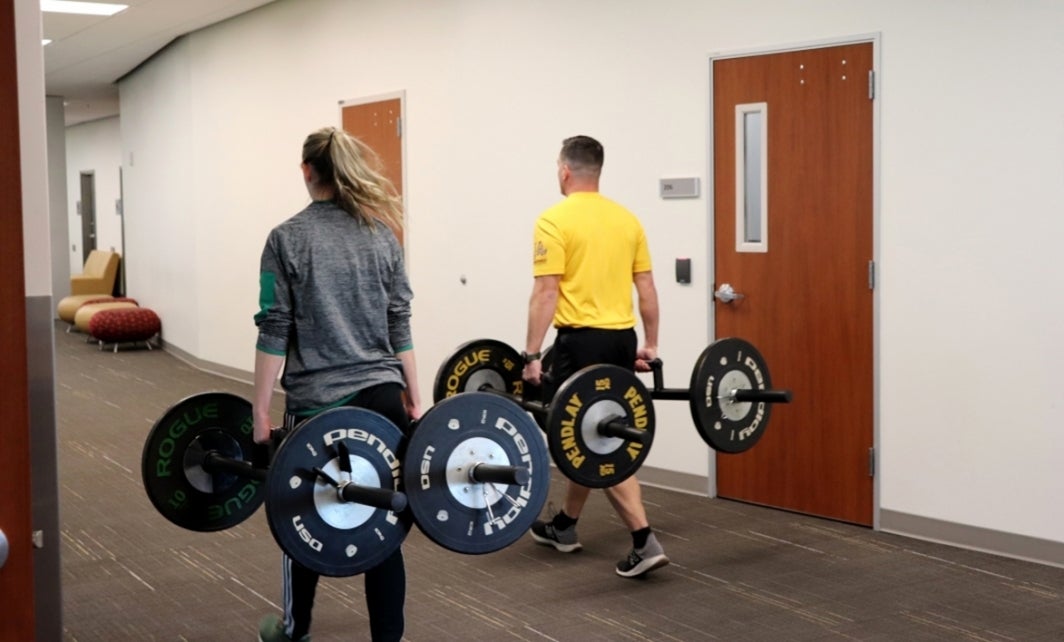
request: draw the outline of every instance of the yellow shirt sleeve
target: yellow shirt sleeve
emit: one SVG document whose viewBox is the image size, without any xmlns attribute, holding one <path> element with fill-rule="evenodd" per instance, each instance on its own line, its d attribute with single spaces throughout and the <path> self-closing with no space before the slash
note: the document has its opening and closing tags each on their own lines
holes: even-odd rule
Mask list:
<svg viewBox="0 0 1064 642">
<path fill-rule="evenodd" d="M 533 276 L 560 275 L 565 273 L 565 252 L 559 230 L 553 222 L 542 217 L 537 220 L 534 232 L 533 257 Z"/>
<path fill-rule="evenodd" d="M 652 267 L 646 236 L 644 231 L 640 229 L 632 268 L 633 274 L 650 271 Z"/>
</svg>

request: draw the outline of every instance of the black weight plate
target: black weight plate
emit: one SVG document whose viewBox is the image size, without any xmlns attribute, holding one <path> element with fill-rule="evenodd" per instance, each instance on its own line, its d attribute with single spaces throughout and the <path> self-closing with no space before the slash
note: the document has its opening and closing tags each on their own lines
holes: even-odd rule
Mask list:
<svg viewBox="0 0 1064 642">
<path fill-rule="evenodd" d="M 720 398 L 735 388 L 764 390 L 772 387 L 767 365 L 758 350 L 747 341 L 736 338 L 724 338 L 710 344 L 699 357 L 692 372 L 690 387 L 690 405 L 692 417 L 699 434 L 708 445 L 717 451 L 734 454 L 743 452 L 754 446 L 764 433 L 771 413 L 772 403 L 731 402 Z"/>
<path fill-rule="evenodd" d="M 650 395 L 642 381 L 631 371 L 612 365 L 595 365 L 581 369 L 566 380 L 555 394 L 548 413 L 546 429 L 548 445 L 554 463 L 564 475 L 578 484 L 593 488 L 613 487 L 636 472 L 648 455 L 652 441 L 655 422 L 654 410 Z M 626 425 L 648 432 L 650 436 L 645 444 L 600 435 L 596 428 L 602 420 L 615 415 Z"/>
<path fill-rule="evenodd" d="M 491 393 L 471 392 L 446 398 L 430 408 L 419 421 L 407 448 L 403 469 L 411 510 L 420 530 L 430 539 L 444 548 L 464 554 L 490 553 L 508 546 L 525 534 L 542 510 L 547 497 L 550 479 L 549 460 L 540 431 L 525 411 L 513 402 Z M 527 484 L 472 483 L 468 477 L 469 468 L 477 463 L 521 467 L 530 471 Z"/>
<path fill-rule="evenodd" d="M 141 472 L 145 489 L 151 502 L 161 515 L 176 525 L 195 531 L 208 532 L 226 529 L 241 523 L 256 511 L 266 497 L 262 482 L 228 473 L 208 473 L 200 466 L 196 457 L 211 449 L 231 459 L 253 461 L 256 448 L 253 439 L 252 403 L 238 396 L 220 392 L 208 392 L 188 397 L 167 410 L 151 429 L 143 447 Z"/>
<path fill-rule="evenodd" d="M 267 484 L 266 510 L 268 523 L 276 541 L 291 559 L 319 574 L 334 577 L 356 575 L 377 566 L 401 545 L 412 525 L 409 511 L 399 513 L 341 500 L 336 490 L 312 472 L 316 466 L 341 482 L 348 481 L 363 486 L 401 490 L 400 457 L 403 435 L 393 423 L 376 412 L 359 408 L 341 407 L 329 410 L 304 421 L 287 437 L 275 454 Z M 350 473 L 343 471 L 339 457 L 340 442 L 347 446 Z"/>
<path fill-rule="evenodd" d="M 522 378 L 523 362 L 519 352 L 503 342 L 489 339 L 480 339 L 463 344 L 447 359 L 441 365 L 436 376 L 433 388 L 433 400 L 438 403 L 444 399 L 460 393 L 477 391 L 484 385 L 512 394 L 522 395 L 525 385 Z"/>
</svg>

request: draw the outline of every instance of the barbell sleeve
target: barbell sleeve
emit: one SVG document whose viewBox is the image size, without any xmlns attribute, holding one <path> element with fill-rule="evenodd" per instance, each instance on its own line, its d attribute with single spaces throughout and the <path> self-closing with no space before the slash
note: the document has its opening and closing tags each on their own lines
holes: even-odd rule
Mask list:
<svg viewBox="0 0 1064 642">
<path fill-rule="evenodd" d="M 645 444 L 649 437 L 648 431 L 635 428 L 623 422 L 621 417 L 612 415 L 603 419 L 597 426 L 598 433 L 603 436 L 620 438 L 629 441 Z"/>
<path fill-rule="evenodd" d="M 348 481 L 340 482 L 319 467 L 313 467 L 312 472 L 337 490 L 337 495 L 340 501 L 362 504 L 399 513 L 406 508 L 408 501 L 404 493 L 390 489 L 373 486 L 364 486 Z"/>
<path fill-rule="evenodd" d="M 340 498 L 344 501 L 366 505 L 398 513 L 404 510 L 408 503 L 407 497 L 404 493 L 390 489 L 356 484 L 351 482 L 340 482 L 337 490 Z"/>
<path fill-rule="evenodd" d="M 792 394 L 790 390 L 766 390 L 744 389 L 731 390 L 730 394 L 723 397 L 728 400 L 736 402 L 755 402 L 778 403 L 789 403 L 792 398 Z"/>
<path fill-rule="evenodd" d="M 528 468 L 524 467 L 477 463 L 469 468 L 469 480 L 475 483 L 496 483 L 525 486 L 531 477 Z"/>
<path fill-rule="evenodd" d="M 204 453 L 201 465 L 204 470 L 210 473 L 223 472 L 231 473 L 235 475 L 260 481 L 265 481 L 269 469 L 255 467 L 250 461 L 239 460 L 224 456 L 214 450 L 209 450 Z"/>
</svg>

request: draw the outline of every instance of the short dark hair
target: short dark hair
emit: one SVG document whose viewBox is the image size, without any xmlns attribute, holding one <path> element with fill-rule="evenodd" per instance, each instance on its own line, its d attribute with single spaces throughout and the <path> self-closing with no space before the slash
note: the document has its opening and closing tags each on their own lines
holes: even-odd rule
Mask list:
<svg viewBox="0 0 1064 642">
<path fill-rule="evenodd" d="M 579 135 L 563 139 L 560 157 L 564 162 L 570 166 L 571 170 L 577 173 L 599 174 L 604 163 L 604 150 L 602 144 L 589 136 Z"/>
</svg>

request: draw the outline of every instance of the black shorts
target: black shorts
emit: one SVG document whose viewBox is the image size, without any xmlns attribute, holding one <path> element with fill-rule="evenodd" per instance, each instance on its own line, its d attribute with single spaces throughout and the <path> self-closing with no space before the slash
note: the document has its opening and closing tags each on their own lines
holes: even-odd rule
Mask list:
<svg viewBox="0 0 1064 642">
<path fill-rule="evenodd" d="M 551 351 L 551 377 L 555 387 L 577 371 L 590 365 L 607 364 L 614 365 L 630 370 L 634 370 L 637 351 L 637 336 L 634 329 L 614 330 L 591 328 L 558 328 L 556 339 Z"/>
</svg>

